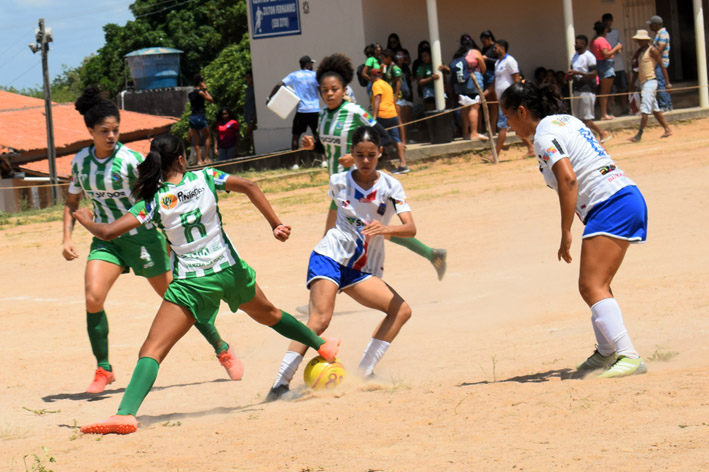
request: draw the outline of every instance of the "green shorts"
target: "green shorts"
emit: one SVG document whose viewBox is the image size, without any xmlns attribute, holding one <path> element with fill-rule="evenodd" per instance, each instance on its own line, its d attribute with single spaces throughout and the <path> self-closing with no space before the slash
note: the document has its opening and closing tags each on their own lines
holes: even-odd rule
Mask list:
<svg viewBox="0 0 709 472">
<path fill-rule="evenodd" d="M 222 271 L 208 275 L 183 279 L 174 279 L 170 284 L 164 296 L 165 300 L 180 306 L 188 308 L 199 322 L 213 324 L 219 309 L 221 299 L 226 302 L 232 312 L 236 312 L 239 306 L 252 300 L 255 295 L 255 272 L 244 260 L 240 260 L 235 264 Z"/>
<path fill-rule="evenodd" d="M 123 273 L 127 273 L 131 268 L 136 275 L 149 278 L 162 274 L 170 270 L 170 261 L 166 251 L 166 246 L 164 237 L 156 228 L 131 236 L 125 236 L 109 241 L 104 241 L 94 237 L 90 249 L 88 260 L 100 260 L 115 264 L 124 268 Z"/>
</svg>

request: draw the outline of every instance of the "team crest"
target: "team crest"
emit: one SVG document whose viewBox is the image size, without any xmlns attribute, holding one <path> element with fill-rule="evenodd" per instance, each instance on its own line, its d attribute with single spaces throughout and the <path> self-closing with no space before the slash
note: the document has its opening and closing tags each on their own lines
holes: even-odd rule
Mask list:
<svg viewBox="0 0 709 472">
<path fill-rule="evenodd" d="M 341 131 L 343 128 L 343 123 L 339 122 L 338 121 L 335 125 L 335 131 Z"/>
<path fill-rule="evenodd" d="M 111 174 L 111 180 L 114 182 L 118 182 L 122 180 L 122 176 L 119 174 L 114 172 L 114 173 Z"/>
<path fill-rule="evenodd" d="M 161 197 L 160 202 L 161 207 L 167 210 L 174 209 L 178 202 L 178 200 L 176 196 L 171 194 L 168 194 Z"/>
</svg>

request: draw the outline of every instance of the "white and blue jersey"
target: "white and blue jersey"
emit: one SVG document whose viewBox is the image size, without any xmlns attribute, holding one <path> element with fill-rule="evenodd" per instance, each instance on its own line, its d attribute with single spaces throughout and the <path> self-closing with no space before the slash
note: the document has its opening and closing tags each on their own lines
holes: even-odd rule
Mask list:
<svg viewBox="0 0 709 472">
<path fill-rule="evenodd" d="M 337 205 L 337 217 L 335 227 L 331 228 L 313 251 L 330 258 L 343 266 L 380 277 L 383 275 L 384 254 L 384 237 L 380 235 L 366 238 L 361 232 L 366 225 L 375 220 L 380 221 L 382 225 L 388 225 L 393 215 L 411 211 L 407 203 L 405 194 L 400 182 L 390 175 L 380 172 L 378 180 L 370 189 L 364 190 L 352 179 L 352 171 L 333 174 L 330 179 L 329 195 Z"/>
<path fill-rule="evenodd" d="M 300 101 L 297 107 L 297 112 L 302 113 L 318 113 L 320 110 L 320 106 L 318 90 L 318 84 L 316 78 L 316 72 L 308 69 L 303 69 L 293 72 L 285 77 L 282 82 L 287 86 L 293 88 Z"/>
<path fill-rule="evenodd" d="M 614 162 L 605 149 L 596 139 L 590 130 L 578 119 L 569 115 L 553 115 L 543 118 L 538 124 L 534 138 L 534 146 L 540 170 L 547 185 L 558 192 L 558 183 L 552 171 L 554 164 L 564 158 L 568 158 L 576 176 L 578 187 L 578 196 L 575 211 L 584 223 L 590 210 L 600 203 L 605 201 L 622 189 L 635 184 Z"/>
</svg>

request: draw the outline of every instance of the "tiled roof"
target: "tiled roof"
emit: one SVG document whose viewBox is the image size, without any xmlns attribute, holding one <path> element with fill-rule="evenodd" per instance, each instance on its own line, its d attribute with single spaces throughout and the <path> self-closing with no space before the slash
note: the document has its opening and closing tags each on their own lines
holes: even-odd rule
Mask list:
<svg viewBox="0 0 709 472">
<path fill-rule="evenodd" d="M 46 157 L 46 132 L 44 102 L 43 100 L 0 91 L 0 148 L 7 147 L 17 150 L 21 156 L 18 162 L 25 162 Z M 91 143 L 82 117 L 75 109 L 73 104 L 52 104 L 52 112 L 54 127 L 54 141 L 58 156 L 75 152 Z M 166 132 L 176 120 L 175 118 L 157 116 L 121 110 L 121 141 L 129 141 L 142 139 Z"/>
<path fill-rule="evenodd" d="M 49 176 L 49 164 L 47 159 L 41 160 L 27 163 L 19 166 L 21 170 L 33 175 Z M 69 179 L 71 175 L 71 163 L 76 153 L 66 155 L 56 158 L 57 176 L 61 179 Z M 146 139 L 127 143 L 124 143 L 127 147 L 144 155 L 148 153 L 150 148 L 150 140 Z"/>
</svg>

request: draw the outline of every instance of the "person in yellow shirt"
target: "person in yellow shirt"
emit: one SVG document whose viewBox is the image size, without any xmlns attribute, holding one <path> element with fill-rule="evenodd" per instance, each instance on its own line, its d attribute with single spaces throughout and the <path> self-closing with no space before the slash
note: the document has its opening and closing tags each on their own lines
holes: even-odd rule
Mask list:
<svg viewBox="0 0 709 472">
<path fill-rule="evenodd" d="M 399 126 L 400 124 L 396 109 L 393 90 L 387 82 L 382 79 L 380 69 L 372 69 L 369 71 L 372 81 L 372 107 L 373 117 L 386 129 L 396 144 L 400 163 L 398 167 L 391 173 L 396 174 L 401 174 L 408 173 L 409 169 L 406 163 L 404 149 L 399 132 Z"/>
</svg>

